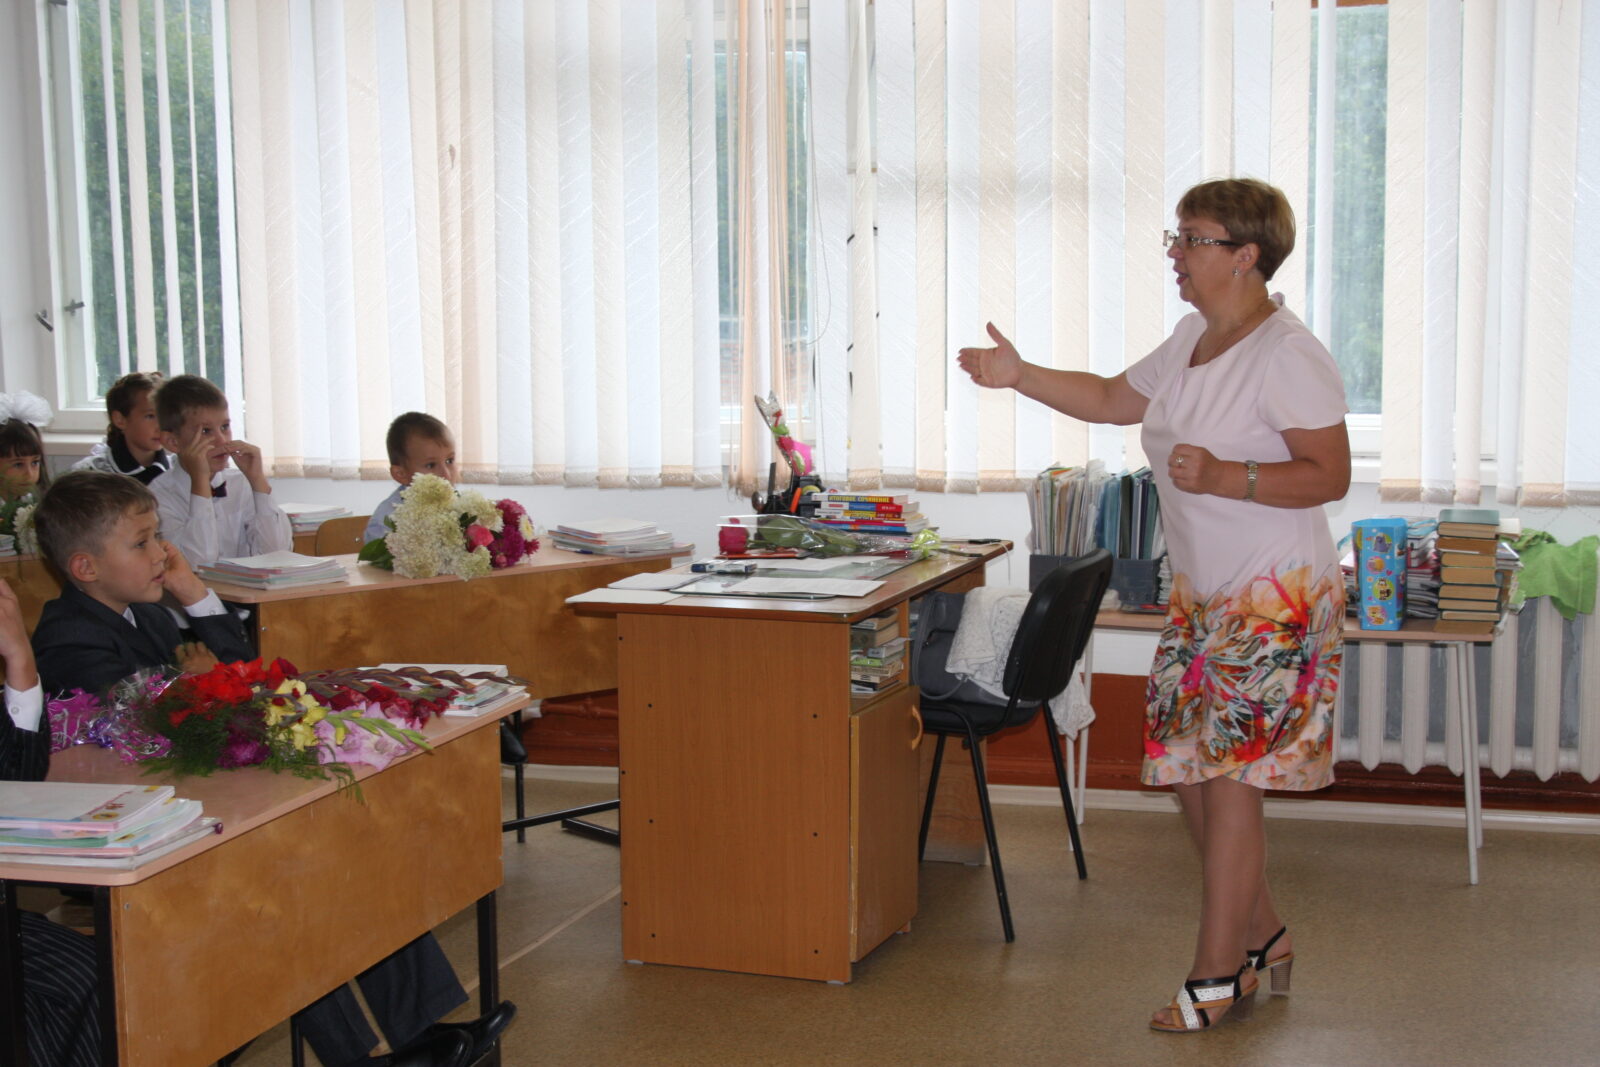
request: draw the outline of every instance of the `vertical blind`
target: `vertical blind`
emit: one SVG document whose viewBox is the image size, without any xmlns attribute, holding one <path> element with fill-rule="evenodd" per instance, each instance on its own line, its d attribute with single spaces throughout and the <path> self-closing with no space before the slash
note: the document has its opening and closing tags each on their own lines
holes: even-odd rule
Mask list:
<svg viewBox="0 0 1600 1067">
<path fill-rule="evenodd" d="M 750 484 L 764 468 L 767 441 L 747 411 L 750 393 L 778 392 L 829 481 L 961 491 L 1010 489 L 1048 462 L 1140 464 L 1137 429 L 1081 425 L 1006 392 L 979 391 L 956 370 L 952 356 L 993 321 L 1034 361 L 1113 376 L 1154 347 L 1184 312 L 1158 239 L 1182 190 L 1208 176 L 1256 176 L 1284 188 L 1300 219 L 1300 243 L 1271 284 L 1326 340 L 1337 314 L 1335 95 L 1342 80 L 1376 75 L 1337 64 L 1338 6 L 1278 0 L 859 0 L 813 5 L 775 0 L 335 2 L 240 0 L 230 6 L 244 387 L 255 432 L 284 473 L 382 476 L 382 431 L 397 410 L 429 408 L 456 427 L 471 479 L 616 486 Z M 1595 281 L 1574 268 L 1575 237 L 1599 211 L 1600 22 L 1577 3 L 1432 0 L 1388 6 L 1381 200 L 1382 492 L 1392 498 L 1475 501 L 1491 469 L 1502 497 L 1534 504 L 1591 503 L 1600 495 L 1600 424 L 1579 406 L 1600 382 L 1600 363 L 1579 357 L 1600 313 Z"/>
<path fill-rule="evenodd" d="M 230 148 L 228 50 L 225 44 L 226 6 L 221 0 L 80 0 L 72 5 L 50 5 L 40 23 L 50 55 L 56 116 L 48 134 L 57 182 L 60 290 L 66 309 L 54 324 L 65 353 L 63 406 L 99 406 L 101 395 L 119 375 L 135 370 L 206 374 L 222 382 L 238 370 L 239 349 Z"/>
<path fill-rule="evenodd" d="M 728 48 L 727 22 L 710 5 L 443 0 L 424 2 L 239 0 L 230 6 L 246 390 L 254 433 L 282 474 L 384 477 L 383 433 L 394 413 L 429 409 L 455 428 L 467 480 L 607 486 L 714 485 L 723 482 L 722 351 L 718 284 L 727 254 L 718 232 L 718 61 Z"/>
<path fill-rule="evenodd" d="M 1500 501 L 1548 507 L 1600 504 L 1600 423 L 1587 408 L 1600 382 L 1600 364 L 1591 353 L 1600 317 L 1600 282 L 1577 266 L 1587 243 L 1584 226 L 1600 217 L 1600 10 L 1594 5 L 1549 2 L 1390 4 L 1388 148 L 1386 191 L 1382 494 L 1391 499 L 1478 503 L 1491 458 Z"/>
</svg>

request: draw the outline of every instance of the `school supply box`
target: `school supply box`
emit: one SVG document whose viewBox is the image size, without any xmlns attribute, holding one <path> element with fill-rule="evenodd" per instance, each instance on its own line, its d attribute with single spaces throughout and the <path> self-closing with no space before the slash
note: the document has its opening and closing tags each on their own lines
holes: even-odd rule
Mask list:
<svg viewBox="0 0 1600 1067">
<path fill-rule="evenodd" d="M 1368 630 L 1399 630 L 1405 617 L 1405 582 L 1407 563 L 1407 521 L 1399 516 L 1358 520 L 1352 527 L 1359 599 L 1358 610 L 1360 628 Z"/>
</svg>

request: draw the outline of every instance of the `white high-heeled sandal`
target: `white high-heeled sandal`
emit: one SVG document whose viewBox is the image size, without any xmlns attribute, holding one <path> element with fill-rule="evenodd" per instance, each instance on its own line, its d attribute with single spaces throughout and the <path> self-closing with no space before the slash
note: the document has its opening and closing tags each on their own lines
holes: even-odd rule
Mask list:
<svg viewBox="0 0 1600 1067">
<path fill-rule="evenodd" d="M 1253 1013 L 1254 995 L 1260 984 L 1254 982 L 1246 993 L 1242 979 L 1251 964 L 1247 961 L 1234 976 L 1187 980 L 1168 1006 L 1174 1021 L 1170 1023 L 1163 1023 L 1156 1019 L 1151 1020 L 1150 1027 L 1157 1031 L 1175 1033 L 1191 1033 L 1207 1029 L 1229 1018 L 1246 1021 Z"/>
<path fill-rule="evenodd" d="M 1290 991 L 1290 981 L 1294 956 L 1292 950 L 1274 959 L 1268 959 L 1268 954 L 1272 947 L 1287 933 L 1286 925 L 1276 933 L 1259 949 L 1247 950 L 1247 959 L 1258 975 L 1265 976 L 1270 971 L 1270 982 L 1262 983 L 1269 986 L 1270 996 L 1288 995 Z"/>
</svg>

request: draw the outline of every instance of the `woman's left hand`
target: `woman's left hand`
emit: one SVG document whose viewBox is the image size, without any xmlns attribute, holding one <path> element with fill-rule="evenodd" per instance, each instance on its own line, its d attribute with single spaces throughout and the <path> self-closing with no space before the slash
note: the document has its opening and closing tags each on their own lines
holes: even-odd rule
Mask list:
<svg viewBox="0 0 1600 1067">
<path fill-rule="evenodd" d="M 1219 486 L 1223 464 L 1208 450 L 1199 446 L 1181 443 L 1174 446 L 1168 458 L 1168 475 L 1175 487 L 1186 492 L 1201 494 L 1215 493 Z"/>
</svg>

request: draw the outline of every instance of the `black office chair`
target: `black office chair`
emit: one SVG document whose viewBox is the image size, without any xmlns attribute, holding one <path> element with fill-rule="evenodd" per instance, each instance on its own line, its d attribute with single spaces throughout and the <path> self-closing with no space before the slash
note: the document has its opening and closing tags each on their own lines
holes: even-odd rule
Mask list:
<svg viewBox="0 0 1600 1067">
<path fill-rule="evenodd" d="M 500 724 L 501 762 L 513 766 L 516 817 L 502 822 L 502 832 L 515 832 L 519 843 L 526 842 L 526 829 L 559 821 L 564 829 L 612 844 L 620 844 L 620 830 L 591 822 L 581 817 L 619 809 L 621 800 L 616 799 L 530 816 L 526 815 L 524 773 L 528 754 L 521 737 L 522 717 L 520 711 L 512 713 L 509 724 L 503 719 Z"/>
<path fill-rule="evenodd" d="M 1112 571 L 1111 553 L 1099 549 L 1055 568 L 1038 583 L 1021 617 L 1008 655 L 1002 684 L 1009 700 L 1004 706 L 925 698 L 920 708 L 924 731 L 938 736 L 919 836 L 919 861 L 925 848 L 946 740 L 950 736 L 964 737 L 970 751 L 1006 942 L 1014 941 L 1014 932 L 978 741 L 1003 729 L 1026 724 L 1054 697 L 1065 689 L 1084 651 Z M 1046 710 L 1045 725 L 1080 880 L 1086 878 L 1086 867 L 1059 739 Z"/>
</svg>

